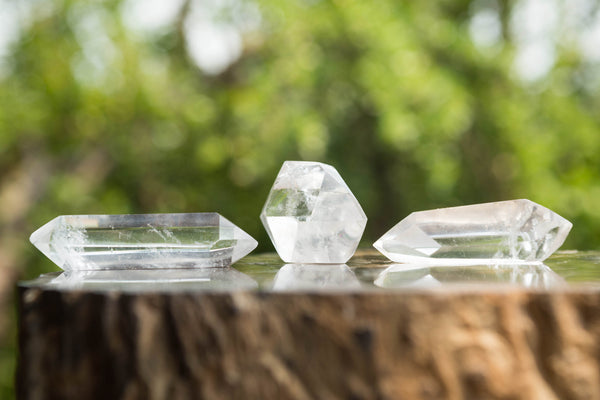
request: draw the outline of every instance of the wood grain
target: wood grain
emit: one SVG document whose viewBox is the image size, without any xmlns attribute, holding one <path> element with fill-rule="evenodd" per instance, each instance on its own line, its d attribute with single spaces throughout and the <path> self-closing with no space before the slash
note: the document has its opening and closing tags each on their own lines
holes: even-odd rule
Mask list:
<svg viewBox="0 0 600 400">
<path fill-rule="evenodd" d="M 20 288 L 20 356 L 17 381 L 19 398 L 28 399 L 419 399 L 600 399 L 600 291 L 527 292 L 516 289 L 490 293 L 447 291 L 420 293 L 375 292 L 320 294 L 250 292 L 178 294 L 121 294 L 47 291 L 37 288 Z"/>
</svg>

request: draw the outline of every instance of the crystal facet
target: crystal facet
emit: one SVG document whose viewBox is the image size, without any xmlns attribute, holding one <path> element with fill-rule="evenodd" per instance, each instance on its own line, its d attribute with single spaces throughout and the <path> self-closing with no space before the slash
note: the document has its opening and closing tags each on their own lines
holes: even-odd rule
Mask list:
<svg viewBox="0 0 600 400">
<path fill-rule="evenodd" d="M 479 263 L 483 260 L 493 259 L 497 262 L 522 262 L 541 261 L 547 258 L 562 245 L 572 226 L 570 222 L 550 210 L 531 201 L 522 199 L 416 212 L 411 214 L 395 226 L 374 243 L 374 247 L 394 262 L 414 262 L 444 264 L 471 263 Z"/>
<path fill-rule="evenodd" d="M 60 216 L 47 223 L 31 235 L 30 240 L 37 248 L 56 264 L 64 270 L 130 269 L 135 268 L 184 268 L 225 266 L 230 265 L 249 253 L 257 246 L 257 242 L 250 236 L 225 218 L 216 213 L 190 213 L 184 214 L 95 215 Z"/>
<path fill-rule="evenodd" d="M 337 171 L 330 165 L 314 162 L 285 161 L 270 192 L 261 214 L 261 219 L 280 257 L 287 263 L 322 263 L 343 264 L 354 254 L 366 225 L 367 218 L 358 202 Z"/>
</svg>

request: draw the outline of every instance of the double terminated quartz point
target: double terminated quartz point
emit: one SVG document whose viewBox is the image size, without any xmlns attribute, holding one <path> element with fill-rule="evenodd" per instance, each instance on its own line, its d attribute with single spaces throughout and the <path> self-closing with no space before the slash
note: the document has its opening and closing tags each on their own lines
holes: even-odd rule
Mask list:
<svg viewBox="0 0 600 400">
<path fill-rule="evenodd" d="M 536 262 L 543 261 L 559 248 L 566 238 L 572 226 L 570 222 L 552 211 L 531 201 L 522 199 L 416 212 L 411 214 L 395 226 L 374 243 L 374 247 L 394 262 L 403 262 L 434 263 L 439 265 L 474 264 L 492 260 L 505 263 L 516 262 Z"/>
<path fill-rule="evenodd" d="M 358 202 L 338 172 L 330 165 L 314 162 L 285 161 L 274 183 L 260 216 L 264 226 L 280 257 L 287 263 L 320 263 L 343 264 L 353 255 L 361 239 L 367 220 L 366 216 Z"/>
<path fill-rule="evenodd" d="M 216 213 L 190 213 L 184 214 L 95 215 L 59 216 L 40 228 L 30 236 L 30 240 L 37 248 L 56 264 L 64 270 L 86 270 L 115 269 L 220 267 L 230 265 L 249 253 L 257 246 L 256 240 L 228 220 Z"/>
</svg>

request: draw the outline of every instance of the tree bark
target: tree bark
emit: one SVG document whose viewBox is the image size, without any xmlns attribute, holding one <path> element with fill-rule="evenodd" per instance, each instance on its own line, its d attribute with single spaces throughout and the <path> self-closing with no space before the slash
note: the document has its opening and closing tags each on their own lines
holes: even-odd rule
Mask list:
<svg viewBox="0 0 600 400">
<path fill-rule="evenodd" d="M 17 380 L 19 398 L 28 399 L 439 399 L 600 399 L 600 291 L 566 291 L 545 293 L 514 290 L 463 293 L 449 290 L 432 293 L 367 292 L 327 294 L 244 292 L 221 293 L 125 294 L 51 291 L 37 288 L 20 288 L 20 355 Z"/>
</svg>

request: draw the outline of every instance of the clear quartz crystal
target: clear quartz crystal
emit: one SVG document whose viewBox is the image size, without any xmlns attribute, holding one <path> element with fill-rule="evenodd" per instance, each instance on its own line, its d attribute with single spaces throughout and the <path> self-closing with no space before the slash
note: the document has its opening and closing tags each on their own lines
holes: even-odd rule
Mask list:
<svg viewBox="0 0 600 400">
<path fill-rule="evenodd" d="M 287 263 L 320 263 L 343 264 L 353 255 L 363 234 L 367 219 L 360 205 L 337 171 L 332 166 L 316 162 L 285 161 L 270 192 L 261 214 L 261 219 L 280 257 Z"/>
<path fill-rule="evenodd" d="M 250 236 L 225 218 L 216 213 L 190 213 L 184 214 L 95 215 L 59 216 L 40 228 L 30 236 L 30 240 L 37 248 L 56 264 L 64 270 L 130 269 L 135 268 L 184 268 L 226 266 L 233 263 L 249 253 L 257 246 L 257 242 Z"/>
<path fill-rule="evenodd" d="M 440 264 L 449 264 L 464 263 L 468 259 L 472 263 L 478 263 L 482 260 L 492 259 L 504 262 L 543 261 L 560 247 L 566 238 L 572 226 L 570 222 L 552 211 L 529 200 L 514 200 L 424 211 L 413 213 L 400 222 L 374 243 L 374 247 L 394 262 L 420 262 Z"/>
</svg>

